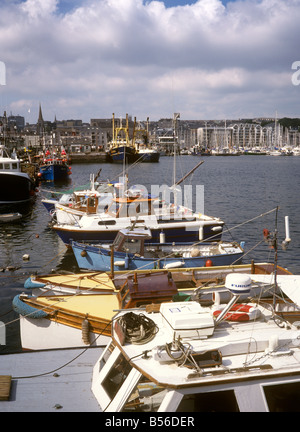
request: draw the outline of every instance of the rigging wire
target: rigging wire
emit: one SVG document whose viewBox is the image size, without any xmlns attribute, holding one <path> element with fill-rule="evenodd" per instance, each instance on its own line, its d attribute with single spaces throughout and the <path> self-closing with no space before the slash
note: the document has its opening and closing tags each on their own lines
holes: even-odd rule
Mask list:
<svg viewBox="0 0 300 432">
<path fill-rule="evenodd" d="M 77 359 L 87 351 L 87 350 L 96 348 L 98 347 L 92 347 L 90 346 L 86 348 L 76 356 L 74 358 L 60 366 L 50 371 L 34 375 L 17 377 L 13 377 L 11 378 L 15 380 L 20 379 L 29 379 L 43 376 L 51 374 L 57 372 L 57 371 L 62 369 L 70 364 Z M 111 324 L 113 320 L 111 320 L 105 327 L 100 334 L 96 337 L 95 342 L 96 342 L 106 329 Z"/>
</svg>

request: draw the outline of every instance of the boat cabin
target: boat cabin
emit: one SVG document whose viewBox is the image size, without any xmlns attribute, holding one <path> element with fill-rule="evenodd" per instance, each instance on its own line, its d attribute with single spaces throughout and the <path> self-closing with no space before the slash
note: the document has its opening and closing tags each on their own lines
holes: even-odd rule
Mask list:
<svg viewBox="0 0 300 432">
<path fill-rule="evenodd" d="M 4 162 L 0 160 L 0 171 L 5 171 L 9 172 L 14 171 L 20 171 L 20 166 L 18 161 L 14 160 L 5 160 Z"/>
<path fill-rule="evenodd" d="M 137 275 L 137 273 L 129 275 L 126 280 L 119 288 L 118 297 L 121 310 L 122 309 L 138 308 L 150 304 L 159 304 L 163 302 L 171 301 L 178 293 L 176 285 L 171 275 L 168 271 L 163 271 L 155 274 L 147 273 Z M 118 282 L 115 278 L 115 284 L 117 289 Z"/>
<path fill-rule="evenodd" d="M 135 197 L 133 196 L 126 197 L 114 198 L 108 208 L 106 212 L 114 218 L 123 218 L 145 216 L 154 215 L 154 202 L 157 199 L 150 197 L 145 198 L 140 196 Z"/>
<path fill-rule="evenodd" d="M 14 172 L 20 171 L 20 160 L 15 157 L 10 157 L 4 145 L 0 145 L 0 171 L 4 171 L 9 172 L 11 171 Z"/>
<path fill-rule="evenodd" d="M 272 367 L 268 364 L 257 367 L 246 367 L 241 370 L 231 371 L 222 370 L 218 364 L 221 357 L 217 350 L 207 354 L 203 362 L 205 370 L 205 363 L 211 366 L 214 362 L 216 369 L 214 383 L 198 385 L 194 383 L 190 387 L 187 379 L 186 386 L 179 388 L 164 385 L 163 380 L 161 384 L 151 380 L 148 376 L 132 366 L 124 355 L 114 342 L 110 342 L 95 367 L 92 389 L 97 399 L 101 398 L 101 408 L 105 411 L 114 412 L 118 411 L 130 413 L 135 412 L 219 412 L 299 412 L 300 377 L 299 373 L 295 376 L 290 375 L 264 378 L 264 372 L 272 373 Z M 259 375 L 254 380 L 251 376 L 254 371 Z M 241 376 L 239 383 L 238 379 L 239 373 Z M 221 382 L 218 382 L 218 372 L 219 376 Z"/>
<path fill-rule="evenodd" d="M 139 228 L 134 227 L 134 230 L 130 229 L 121 229 L 118 233 L 114 241 L 112 246 L 114 251 L 119 252 L 124 252 L 141 256 L 144 256 L 144 246 L 145 240 L 149 240 L 152 238 L 151 231 L 145 227 Z"/>
</svg>

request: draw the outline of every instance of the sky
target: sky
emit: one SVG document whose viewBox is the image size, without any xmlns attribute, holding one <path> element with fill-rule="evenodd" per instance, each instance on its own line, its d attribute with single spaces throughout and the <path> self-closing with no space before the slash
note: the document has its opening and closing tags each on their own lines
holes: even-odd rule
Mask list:
<svg viewBox="0 0 300 432">
<path fill-rule="evenodd" d="M 154 121 L 180 113 L 180 119 L 220 120 L 261 117 L 300 117 L 300 25 L 300 0 L 186 0 L 19 0 L 0 0 L 0 115 L 5 111 L 9 114 L 24 116 L 27 123 L 37 122 L 39 105 L 41 104 L 44 120 L 82 119 L 85 123 L 95 118 L 125 117 L 127 113 L 139 120 L 149 118 Z"/>
</svg>

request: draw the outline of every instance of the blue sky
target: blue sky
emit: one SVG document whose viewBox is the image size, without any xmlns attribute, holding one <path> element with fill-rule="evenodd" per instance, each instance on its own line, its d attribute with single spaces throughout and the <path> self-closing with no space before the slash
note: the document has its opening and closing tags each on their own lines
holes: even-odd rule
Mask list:
<svg viewBox="0 0 300 432">
<path fill-rule="evenodd" d="M 231 119 L 276 116 L 300 117 L 300 86 L 294 85 L 292 64 L 300 60 L 299 42 L 300 38 L 300 0 L 240 0 L 236 1 L 206 0 L 189 1 L 175 0 L 156 1 L 151 0 L 26 0 L 2 0 L 0 19 L 1 61 L 6 65 L 6 85 L 0 86 L 0 110 L 25 116 L 27 122 L 37 121 L 39 102 L 46 120 L 79 118 L 85 121 L 100 117 L 110 118 L 112 113 L 124 117 L 127 113 L 141 120 L 149 117 L 154 120 L 180 112 L 182 119 Z"/>
</svg>

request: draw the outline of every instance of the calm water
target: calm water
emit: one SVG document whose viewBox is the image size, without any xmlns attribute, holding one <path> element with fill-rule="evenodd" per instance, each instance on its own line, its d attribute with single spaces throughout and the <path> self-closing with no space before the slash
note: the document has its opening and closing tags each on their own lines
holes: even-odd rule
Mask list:
<svg viewBox="0 0 300 432">
<path fill-rule="evenodd" d="M 286 252 L 279 248 L 278 257 L 279 264 L 295 273 L 300 273 L 300 230 L 298 225 L 300 206 L 298 191 L 300 183 L 300 157 L 238 156 L 240 157 L 203 157 L 204 163 L 186 180 L 185 185 L 193 185 L 193 204 L 196 206 L 195 185 L 204 185 L 204 211 L 207 215 L 218 216 L 226 222 L 225 230 L 231 229 L 222 236 L 224 240 L 246 241 L 245 250 L 249 252 L 245 261 L 274 261 L 274 252 L 262 241 L 264 228 L 274 231 L 275 227 L 276 211 L 248 223 L 244 223 L 279 206 L 278 217 L 278 237 L 280 242 L 285 239 L 284 218 L 288 214 L 290 221 L 290 234 L 292 241 Z M 45 274 L 58 270 L 79 271 L 72 253 L 66 249 L 56 234 L 49 227 L 49 216 L 41 201 L 47 190 L 65 191 L 89 183 L 91 173 L 97 174 L 101 167 L 101 179 L 118 180 L 121 166 L 112 164 L 74 164 L 72 168 L 71 181 L 67 184 L 54 187 L 42 185 L 34 205 L 24 210 L 27 215 L 20 223 L 0 225 L 0 321 L 9 323 L 6 327 L 6 347 L 0 346 L 0 352 L 11 352 L 19 350 L 19 330 L 18 319 L 11 306 L 13 297 L 23 291 L 23 285 L 27 277 L 34 273 Z M 143 185 L 151 192 L 151 184 L 160 185 L 173 183 L 173 160 L 169 157 L 161 157 L 159 164 L 143 164 L 129 169 L 129 183 Z M 181 178 L 199 162 L 201 158 L 190 156 L 179 156 L 176 161 L 177 179 Z M 31 258 L 27 261 L 22 260 L 25 253 Z"/>
</svg>

